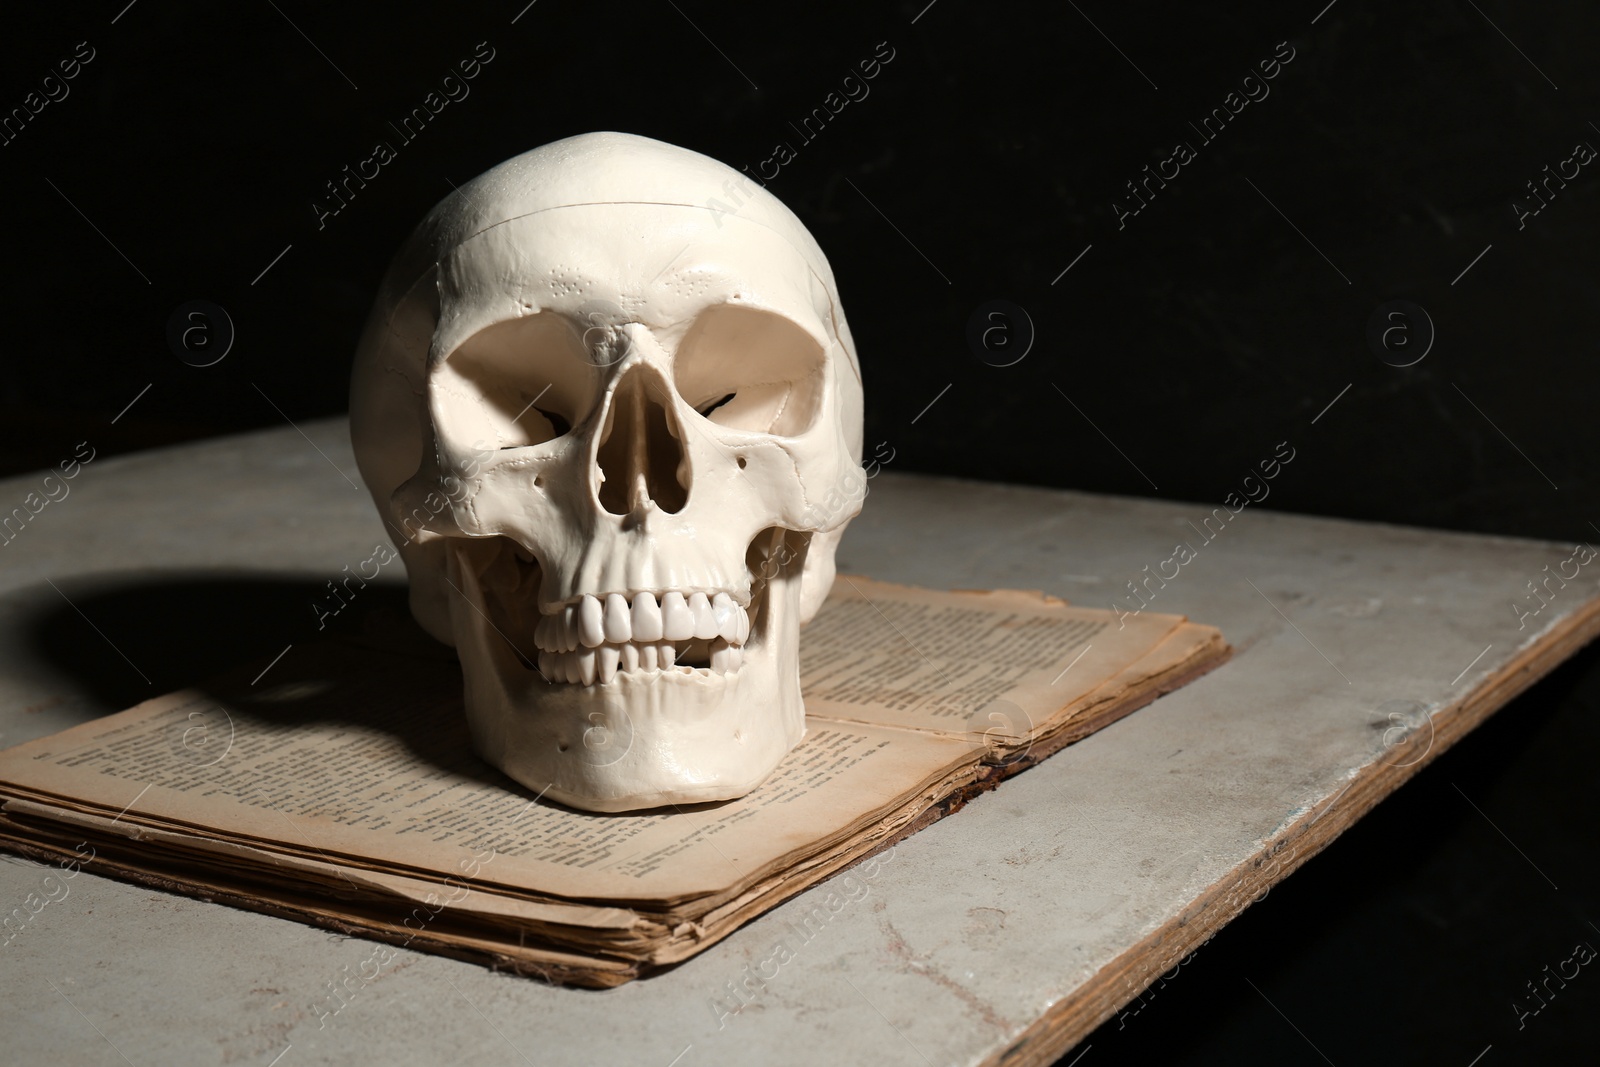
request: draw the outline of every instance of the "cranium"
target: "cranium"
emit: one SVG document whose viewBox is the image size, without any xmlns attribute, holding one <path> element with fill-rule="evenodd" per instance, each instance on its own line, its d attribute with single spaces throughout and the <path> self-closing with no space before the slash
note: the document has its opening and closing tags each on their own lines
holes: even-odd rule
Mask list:
<svg viewBox="0 0 1600 1067">
<path fill-rule="evenodd" d="M 817 611 L 833 580 L 836 541 L 861 504 L 862 389 L 854 349 L 826 258 L 799 220 L 772 196 L 713 159 L 639 136 L 599 132 L 549 144 L 494 167 L 433 208 L 389 269 L 356 355 L 351 398 L 352 435 L 361 472 L 408 568 L 412 612 L 426 631 L 457 648 L 464 673 L 466 715 L 479 754 L 531 789 L 582 809 L 613 811 L 740 797 L 759 784 L 804 734 L 797 656 L 798 628 Z"/>
</svg>

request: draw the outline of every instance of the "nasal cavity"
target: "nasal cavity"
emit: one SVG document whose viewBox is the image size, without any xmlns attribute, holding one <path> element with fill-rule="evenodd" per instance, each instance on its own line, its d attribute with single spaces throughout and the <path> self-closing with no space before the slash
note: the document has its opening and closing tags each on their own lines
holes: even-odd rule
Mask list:
<svg viewBox="0 0 1600 1067">
<path fill-rule="evenodd" d="M 608 512 L 621 516 L 641 511 L 649 503 L 666 513 L 677 513 L 686 505 L 689 486 L 689 472 L 685 453 L 679 437 L 682 430 L 669 407 L 665 386 L 649 380 L 654 377 L 647 368 L 637 367 L 627 372 L 614 391 L 597 454 L 599 503 Z"/>
</svg>

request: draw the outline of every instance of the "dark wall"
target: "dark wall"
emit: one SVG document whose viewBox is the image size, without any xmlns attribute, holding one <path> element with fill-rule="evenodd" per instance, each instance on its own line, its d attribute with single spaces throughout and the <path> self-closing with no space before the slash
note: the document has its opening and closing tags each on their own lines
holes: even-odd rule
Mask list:
<svg viewBox="0 0 1600 1067">
<path fill-rule="evenodd" d="M 1270 508 L 1573 540 L 1600 534 L 1596 474 L 1600 315 L 1600 161 L 1577 162 L 1600 144 L 1600 7 L 1479 0 L 1184 4 L 980 4 L 965 0 L 838 6 L 706 2 L 315 5 L 299 0 L 110 2 L 8 12 L 0 36 L 0 118 L 32 102 L 40 111 L 0 135 L 7 274 L 0 388 L 0 474 L 56 464 L 87 439 L 103 454 L 343 411 L 350 356 L 386 261 L 426 210 L 455 185 L 514 154 L 573 133 L 612 128 L 657 137 L 769 175 L 776 193 L 811 227 L 835 267 L 867 376 L 868 451 L 912 470 L 1218 503 L 1286 441 L 1297 457 L 1271 484 Z M 1427 1062 L 1496 1064 L 1592 1048 L 1598 978 L 1576 986 L 1529 1036 L 1507 1007 L 1595 916 L 1590 782 L 1600 662 L 1593 650 L 1469 740 L 1217 940 L 1146 1015 L 1105 1024 L 1071 1062 L 1323 1062 Z M 1518 790 L 1517 838 L 1537 856 L 1571 854 L 1555 906 L 1452 791 L 1484 796 L 1496 781 Z M 198 299 L 225 310 L 235 336 L 221 361 L 168 339 L 175 312 Z M 494 56 L 412 142 L 391 129 L 481 45 Z M 382 141 L 398 153 L 338 214 L 318 219 L 326 185 Z M 1139 204 L 1127 189 L 1182 144 L 1195 153 Z M 792 126 L 845 90 L 857 95 L 809 141 Z M 1211 140 L 1195 128 L 1233 93 L 1237 112 Z M 846 82 L 864 60 L 893 54 L 868 83 Z M 90 50 L 68 82 L 42 80 Z"/>
<path fill-rule="evenodd" d="M 948 1 L 843 8 L 707 3 L 584 6 L 561 0 L 481 6 L 113 3 L 9 19 L 1 48 L 0 109 L 60 92 L 0 147 L 11 261 L 0 433 L 6 471 L 57 462 L 85 437 L 109 451 L 342 411 L 350 353 L 385 262 L 420 216 L 452 187 L 504 158 L 564 135 L 611 127 L 680 143 L 760 174 L 815 232 L 837 270 L 866 370 L 870 449 L 893 454 L 895 468 L 1217 502 L 1284 439 L 1297 462 L 1273 484 L 1270 507 L 1572 539 L 1593 532 L 1596 385 L 1598 165 L 1582 166 L 1539 214 L 1518 220 L 1526 183 L 1599 141 L 1594 51 L 1600 16 L 1592 5 L 1336 4 L 1118 5 L 993 6 Z M 174 310 L 197 298 L 225 308 L 236 335 L 223 361 L 200 369 L 181 362 L 166 336 Z M 494 57 L 410 144 L 390 129 L 482 43 Z M 398 154 L 340 213 L 320 219 L 312 203 L 383 140 Z M 1424 309 L 1390 321 L 1391 361 L 1428 354 L 1406 369 L 1381 362 L 1366 334 L 1376 309 L 1398 299 Z M 1182 141 L 1195 151 L 1138 210 L 1126 184 L 1160 168 Z M 857 95 L 808 142 L 792 125 L 848 88 Z M 1234 91 L 1238 111 L 1209 142 L 1196 127 Z M 93 49 L 70 82 L 40 84 L 62 61 Z M 893 55 L 869 82 L 845 83 L 873 55 Z M 975 315 L 994 351 L 973 350 Z"/>
</svg>

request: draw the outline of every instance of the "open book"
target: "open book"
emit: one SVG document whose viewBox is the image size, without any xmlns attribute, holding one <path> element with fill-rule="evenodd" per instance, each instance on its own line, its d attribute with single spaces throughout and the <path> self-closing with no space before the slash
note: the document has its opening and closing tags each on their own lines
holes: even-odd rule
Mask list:
<svg viewBox="0 0 1600 1067">
<path fill-rule="evenodd" d="M 0 848 L 416 948 L 476 959 L 562 983 L 611 987 L 702 951 L 751 918 L 962 806 L 971 796 L 1222 662 L 1229 650 L 1218 631 L 1175 616 L 1084 610 L 1032 592 L 935 592 L 841 576 L 824 608 L 802 634 L 802 684 L 808 715 L 808 735 L 761 787 L 740 800 L 627 814 L 580 813 L 541 799 L 473 755 L 461 706 L 461 675 L 452 658 L 385 641 L 335 641 L 295 648 L 254 683 L 245 675 L 178 692 L 0 753 Z"/>
</svg>

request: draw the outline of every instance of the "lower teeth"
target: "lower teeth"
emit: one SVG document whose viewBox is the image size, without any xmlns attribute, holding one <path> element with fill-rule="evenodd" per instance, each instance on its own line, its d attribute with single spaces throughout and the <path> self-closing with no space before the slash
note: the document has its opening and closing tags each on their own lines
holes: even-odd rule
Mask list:
<svg viewBox="0 0 1600 1067">
<path fill-rule="evenodd" d="M 683 651 L 670 642 L 610 644 L 564 652 L 540 651 L 538 655 L 538 669 L 548 682 L 589 685 L 609 682 L 619 673 L 638 673 L 671 670 L 676 666 L 692 669 L 708 669 L 713 673 L 725 674 L 735 672 L 742 663 L 744 647 L 716 638 L 707 648 L 703 642 L 686 642 Z M 703 649 L 708 662 L 703 666 L 690 662 L 693 645 Z"/>
</svg>

